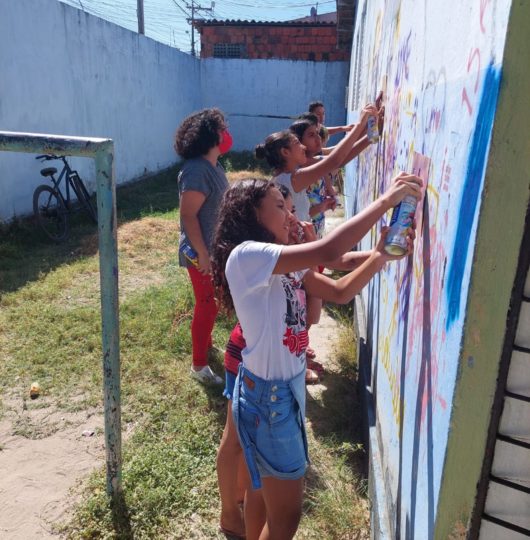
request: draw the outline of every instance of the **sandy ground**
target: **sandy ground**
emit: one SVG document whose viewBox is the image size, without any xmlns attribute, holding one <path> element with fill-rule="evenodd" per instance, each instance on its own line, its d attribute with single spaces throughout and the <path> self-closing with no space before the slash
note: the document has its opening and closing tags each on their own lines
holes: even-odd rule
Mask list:
<svg viewBox="0 0 530 540">
<path fill-rule="evenodd" d="M 80 480 L 97 466 L 104 463 L 103 416 L 95 411 L 70 412 L 58 411 L 55 405 L 42 398 L 26 402 L 20 399 L 4 399 L 7 411 L 0 423 L 0 509 L 0 537 L 4 540 L 24 540 L 57 538 L 53 531 L 52 524 L 63 522 L 76 499 L 74 489 Z M 23 430 L 25 436 L 13 434 Z"/>
<path fill-rule="evenodd" d="M 310 346 L 314 349 L 317 354 L 316 360 L 325 367 L 329 367 L 333 360 L 336 354 L 334 346 L 335 341 L 333 337 L 338 332 L 338 323 L 326 313 L 323 308 L 318 325 L 312 326 L 309 331 L 310 341 Z M 314 397 L 325 389 L 325 375 L 321 383 L 313 384 L 307 386 L 308 392 Z"/>
<path fill-rule="evenodd" d="M 330 365 L 335 355 L 334 341 L 333 336 L 337 335 L 338 329 L 338 323 L 328 315 L 325 309 L 322 309 L 319 323 L 313 326 L 309 329 L 310 347 L 314 349 L 317 354 L 316 360 L 325 367 Z M 344 221 L 342 210 L 338 210 L 333 213 L 330 212 L 326 213 L 326 233 L 328 233 Z M 315 397 L 325 389 L 325 376 L 320 383 L 309 385 L 307 387 L 309 393 Z"/>
<path fill-rule="evenodd" d="M 0 539 L 7 540 L 57 539 L 59 535 L 53 529 L 53 525 L 67 521 L 69 512 L 77 499 L 75 488 L 93 469 L 104 464 L 105 458 L 103 428 L 103 417 L 99 411 L 86 411 L 71 413 L 56 410 L 52 403 L 27 401 L 29 410 L 23 410 L 22 400 L 18 400 L 18 411 L 16 402 L 11 402 L 7 413 L 0 423 L 0 480 Z M 320 323 L 310 329 L 311 346 L 318 352 L 318 361 L 325 365 L 330 361 L 333 355 L 331 336 L 337 331 L 337 323 L 323 310 Z M 308 391 L 314 397 L 325 389 L 324 384 L 315 384 L 308 387 Z M 12 434 L 18 429 L 24 428 L 32 438 Z M 42 408 L 32 409 L 32 405 L 40 405 Z"/>
</svg>

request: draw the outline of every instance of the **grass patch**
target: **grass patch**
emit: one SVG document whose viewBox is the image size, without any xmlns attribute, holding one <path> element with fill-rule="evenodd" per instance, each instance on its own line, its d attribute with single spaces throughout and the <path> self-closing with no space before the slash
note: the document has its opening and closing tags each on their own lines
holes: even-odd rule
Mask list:
<svg viewBox="0 0 530 540">
<path fill-rule="evenodd" d="M 96 228 L 85 216 L 81 211 L 70 216 L 70 236 L 66 242 L 53 245 L 34 222 L 32 217 L 15 220 L 6 225 L 0 225 L 0 300 L 8 293 L 16 290 L 28 283 L 37 282 L 55 268 L 64 266 L 95 254 L 97 250 Z M 159 216 L 165 219 L 175 219 L 178 215 L 178 191 L 176 182 L 179 166 L 175 165 L 145 180 L 120 187 L 117 191 L 117 207 L 118 223 L 140 219 L 145 216 Z M 86 242 L 91 238 L 95 240 Z"/>
<path fill-rule="evenodd" d="M 369 539 L 369 503 L 366 496 L 367 486 L 364 471 L 365 454 L 362 442 L 360 402 L 357 392 L 356 339 L 351 320 L 352 305 L 338 306 L 326 305 L 325 310 L 339 322 L 333 361 L 327 368 L 324 382 L 326 387 L 321 393 L 308 395 L 307 408 L 308 434 L 312 465 L 307 476 L 305 511 L 297 538 L 323 538 L 347 540 Z"/>
<path fill-rule="evenodd" d="M 353 301 L 351 303 L 340 305 L 326 305 L 325 308 L 329 315 L 339 323 L 339 331 L 337 336 L 336 359 L 339 368 L 343 374 L 356 381 L 358 373 L 357 356 L 357 338 L 353 327 L 354 307 Z"/>
<path fill-rule="evenodd" d="M 122 413 L 124 426 L 133 427 L 123 447 L 123 496 L 112 506 L 105 493 L 105 470 L 96 470 L 79 489 L 81 501 L 74 510 L 71 521 L 56 527 L 65 537 L 73 539 L 133 538 L 138 539 L 223 538 L 217 531 L 219 505 L 215 469 L 216 451 L 225 421 L 226 403 L 218 388 L 205 388 L 188 377 L 191 347 L 189 327 L 192 315 L 193 297 L 187 273 L 178 267 L 178 210 L 177 169 L 169 170 L 156 177 L 118 189 L 118 239 L 120 270 L 120 336 L 122 371 Z M 80 213 L 72 224 L 69 241 L 59 245 L 49 243 L 28 220 L 10 224 L 0 242 L 0 268 L 0 386 L 3 395 L 0 405 L 1 420 L 11 422 L 11 433 L 28 438 L 44 438 L 65 425 L 55 422 L 55 411 L 102 410 L 102 386 L 97 241 L 94 229 Z M 313 466 L 308 477 L 304 516 L 297 538 L 341 539 L 365 538 L 367 527 L 367 505 L 358 464 L 361 452 L 351 411 L 355 407 L 354 372 L 341 366 L 327 375 L 327 391 L 308 405 Z M 215 326 L 214 341 L 222 349 L 235 320 L 221 317 Z M 41 384 L 41 397 L 34 401 L 26 399 L 30 384 L 36 380 Z M 222 373 L 222 354 L 213 354 L 212 364 L 217 373 Z M 36 420 L 38 414 L 48 414 L 51 421 L 40 425 Z M 23 402 L 23 412 L 16 412 L 13 403 Z M 344 350 L 344 358 L 350 358 L 351 351 Z M 255 173 L 247 171 L 238 174 L 248 176 Z"/>
<path fill-rule="evenodd" d="M 219 160 L 228 173 L 241 171 L 248 174 L 249 171 L 257 171 L 260 176 L 264 176 L 271 175 L 271 170 L 266 161 L 267 160 L 258 160 L 252 151 L 238 151 L 236 152 L 229 152 L 221 156 Z"/>
</svg>

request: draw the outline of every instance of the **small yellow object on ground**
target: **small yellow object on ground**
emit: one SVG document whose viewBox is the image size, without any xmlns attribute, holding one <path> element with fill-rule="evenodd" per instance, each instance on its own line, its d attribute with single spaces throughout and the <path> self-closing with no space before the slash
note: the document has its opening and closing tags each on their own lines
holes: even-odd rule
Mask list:
<svg viewBox="0 0 530 540">
<path fill-rule="evenodd" d="M 29 390 L 30 398 L 32 399 L 36 399 L 40 394 L 40 390 L 41 392 L 40 386 L 38 382 L 33 382 L 30 387 L 30 392 Z"/>
</svg>

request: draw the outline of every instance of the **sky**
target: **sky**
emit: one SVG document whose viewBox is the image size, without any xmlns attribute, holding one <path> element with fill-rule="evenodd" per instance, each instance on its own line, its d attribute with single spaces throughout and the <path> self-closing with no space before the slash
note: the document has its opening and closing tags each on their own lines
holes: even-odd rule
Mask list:
<svg viewBox="0 0 530 540">
<path fill-rule="evenodd" d="M 198 11 L 196 18 L 213 19 L 232 19 L 270 21 L 283 21 L 308 16 L 312 7 L 316 7 L 318 15 L 336 11 L 336 0 L 325 0 L 313 3 L 309 0 L 216 0 L 212 11 Z M 146 36 L 189 53 L 191 49 L 191 27 L 187 20 L 191 15 L 191 0 L 144 0 L 144 20 Z M 134 31 L 138 31 L 137 12 L 137 0 L 57 0 L 70 5 Z M 211 0 L 193 0 L 196 6 L 211 8 Z M 196 48 L 199 55 L 200 35 L 195 32 Z"/>
</svg>

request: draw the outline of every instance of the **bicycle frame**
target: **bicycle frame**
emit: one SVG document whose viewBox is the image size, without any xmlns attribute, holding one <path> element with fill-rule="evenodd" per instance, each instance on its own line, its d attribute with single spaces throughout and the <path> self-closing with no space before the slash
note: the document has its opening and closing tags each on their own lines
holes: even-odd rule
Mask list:
<svg viewBox="0 0 530 540">
<path fill-rule="evenodd" d="M 63 167 L 61 171 L 57 180 L 55 178 L 53 174 L 49 177 L 62 202 L 65 206 L 65 208 L 70 209 L 70 202 L 71 198 L 70 193 L 70 187 L 76 195 L 79 200 L 79 196 L 76 190 L 75 186 L 72 182 L 71 177 L 75 175 L 79 176 L 77 171 L 71 169 L 70 165 L 69 165 L 64 156 L 56 158 L 63 162 Z M 65 187 L 66 199 L 60 187 L 61 182 L 66 175 L 65 183 Z"/>
</svg>

